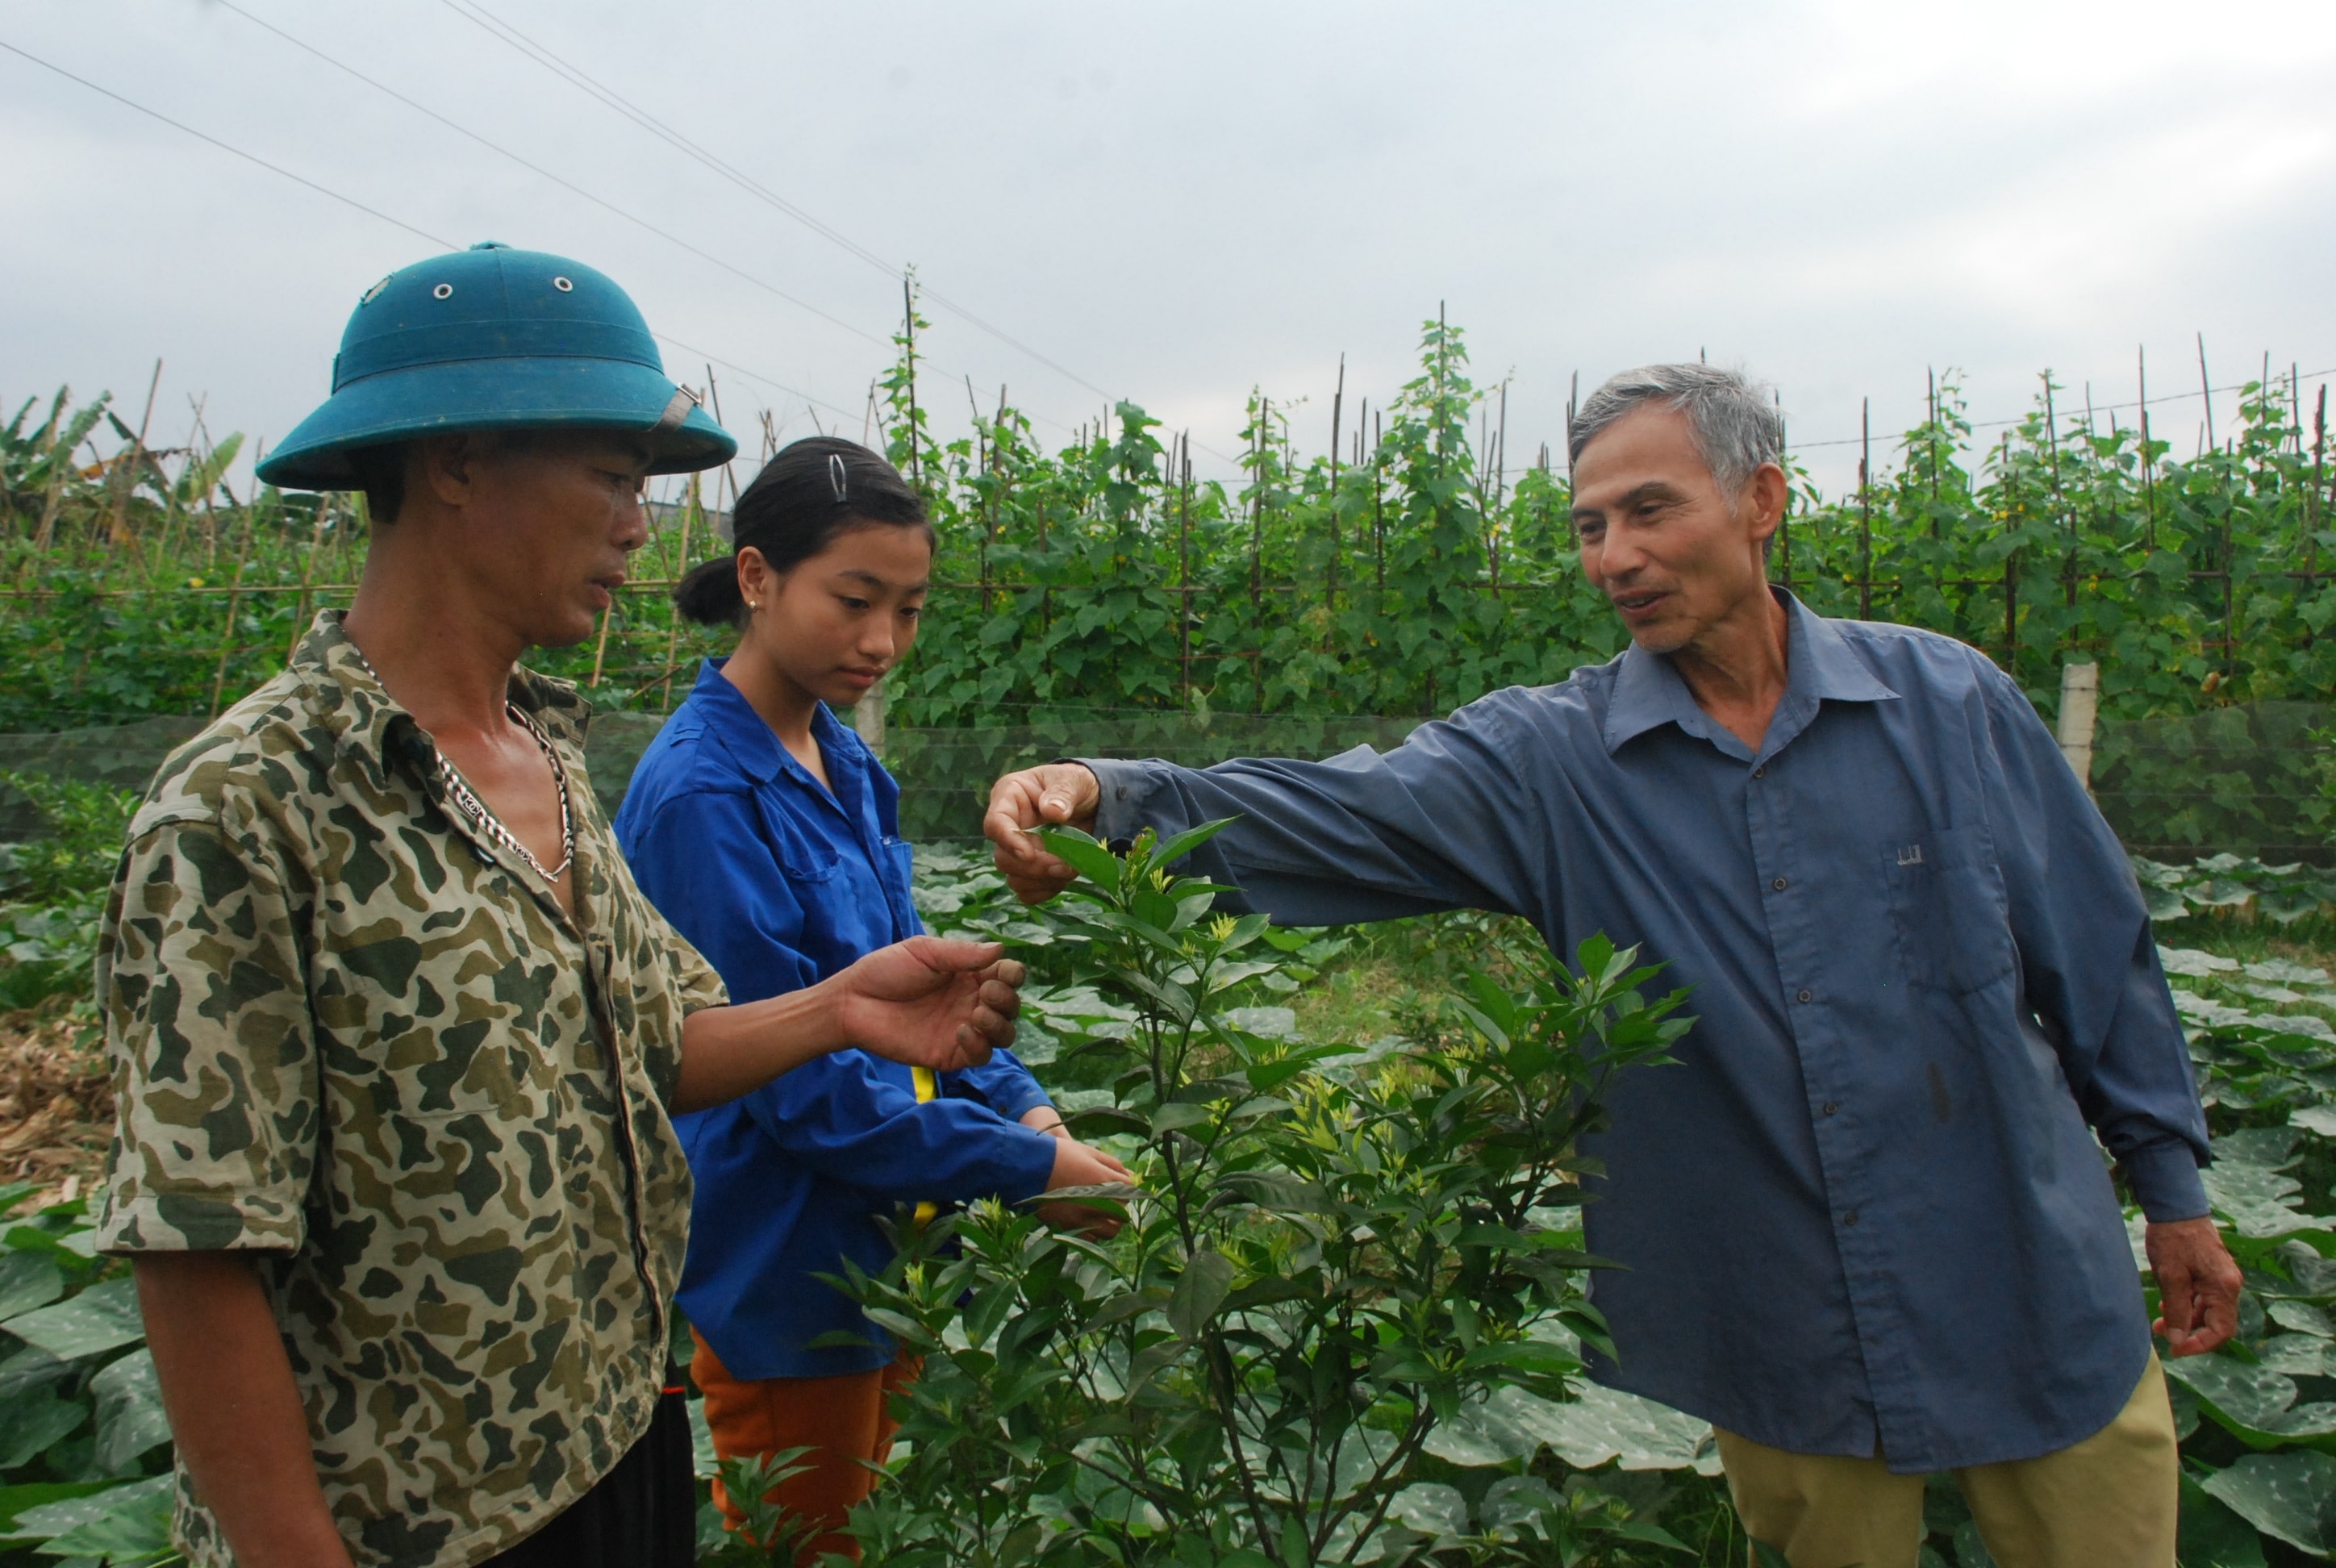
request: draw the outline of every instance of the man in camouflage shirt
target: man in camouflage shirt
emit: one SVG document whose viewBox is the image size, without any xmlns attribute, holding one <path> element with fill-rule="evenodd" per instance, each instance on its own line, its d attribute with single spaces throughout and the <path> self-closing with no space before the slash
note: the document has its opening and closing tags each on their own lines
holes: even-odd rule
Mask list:
<svg viewBox="0 0 2336 1568">
<path fill-rule="evenodd" d="M 579 641 L 647 534 L 638 497 L 645 472 L 721 462 L 734 445 L 664 381 L 646 336 L 590 329 L 639 320 L 616 286 L 569 261 L 496 248 L 420 263 L 368 293 L 343 343 L 335 397 L 261 471 L 277 482 L 367 487 L 377 521 L 355 607 L 322 615 L 287 667 L 167 761 L 133 821 L 98 961 L 121 1108 L 98 1244 L 131 1256 L 180 1458 L 177 1534 L 196 1564 L 686 1563 L 695 1534 L 686 1418 L 667 1376 L 671 1300 L 685 1250 L 691 1180 L 668 1114 L 719 1102 L 847 1043 L 937 1068 L 965 1065 L 1010 1037 L 1017 969 L 972 943 L 901 943 L 807 993 L 731 1008 L 715 975 L 637 890 L 584 777 L 585 706 L 570 687 L 516 667 L 524 647 Z M 494 374 L 414 385 L 415 360 L 485 343 Z M 549 344 L 587 362 L 530 385 L 527 349 Z M 632 353 L 613 393 L 579 347 Z M 375 405 L 334 413 L 373 381 Z"/>
</svg>

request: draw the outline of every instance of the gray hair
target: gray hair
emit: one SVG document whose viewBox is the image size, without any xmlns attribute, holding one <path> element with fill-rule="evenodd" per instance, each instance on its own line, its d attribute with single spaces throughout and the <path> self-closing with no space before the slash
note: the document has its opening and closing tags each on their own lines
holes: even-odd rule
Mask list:
<svg viewBox="0 0 2336 1568">
<path fill-rule="evenodd" d="M 1784 422 L 1771 386 L 1751 381 L 1743 373 L 1699 363 L 1648 365 L 1613 375 L 1590 396 L 1572 419 L 1568 431 L 1569 459 L 1577 463 L 1588 443 L 1636 408 L 1650 404 L 1687 414 L 1694 444 L 1724 492 L 1734 496 L 1763 464 L 1783 463 Z"/>
</svg>

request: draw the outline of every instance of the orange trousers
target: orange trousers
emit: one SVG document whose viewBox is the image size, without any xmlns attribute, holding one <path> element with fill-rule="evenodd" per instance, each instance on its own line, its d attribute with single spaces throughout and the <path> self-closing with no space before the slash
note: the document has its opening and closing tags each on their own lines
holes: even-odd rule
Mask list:
<svg viewBox="0 0 2336 1568">
<path fill-rule="evenodd" d="M 705 1339 L 692 1329 L 696 1348 L 688 1371 L 704 1396 L 703 1409 L 718 1458 L 752 1457 L 797 1446 L 813 1448 L 797 1462 L 807 1466 L 768 1495 L 814 1531 L 798 1549 L 799 1564 L 814 1564 L 822 1553 L 834 1553 L 860 1561 L 858 1544 L 839 1532 L 851 1508 L 868 1495 L 878 1476 L 863 1461 L 881 1466 L 888 1457 L 897 1424 L 890 1413 L 891 1398 L 912 1387 L 920 1363 L 906 1357 L 884 1368 L 841 1377 L 734 1380 Z M 735 1530 L 743 1518 L 718 1480 L 712 1494 Z"/>
</svg>

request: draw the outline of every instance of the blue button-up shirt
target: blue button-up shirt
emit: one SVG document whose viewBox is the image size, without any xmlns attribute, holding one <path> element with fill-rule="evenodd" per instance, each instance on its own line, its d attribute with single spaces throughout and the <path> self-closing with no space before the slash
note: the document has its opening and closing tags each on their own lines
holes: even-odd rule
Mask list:
<svg viewBox="0 0 2336 1568">
<path fill-rule="evenodd" d="M 1968 646 L 1911 628 L 1822 618 L 1789 599 L 1788 687 L 1757 749 L 1701 711 L 1669 659 L 1633 648 L 1556 687 L 1494 693 L 1381 756 L 1363 747 L 1321 763 L 1243 760 L 1197 772 L 1154 762 L 1096 762 L 1105 836 L 1240 816 L 1189 868 L 1241 887 L 1250 903 L 1291 923 L 1344 923 L 1465 906 L 1523 915 L 1562 953 L 1599 930 L 1669 964 L 1660 984 L 1693 987 L 1678 1065 L 1627 1072 L 1613 1087 L 1611 1130 L 1584 1143 L 1607 1166 L 1585 1213 L 1589 1248 L 1627 1266 L 1593 1281 L 1621 1358 L 1591 1374 L 1776 1448 L 1885 1458 L 1895 1471 L 1916 1472 L 2038 1456 L 2105 1427 L 2132 1393 L 2149 1354 L 2147 1319 L 2104 1144 L 2153 1220 L 2203 1215 L 2205 1131 L 2186 1053 L 2136 884 L 2118 844 L 2017 687 Z"/>
<path fill-rule="evenodd" d="M 920 1104 L 910 1068 L 851 1048 L 817 1059 L 729 1104 L 675 1118 L 696 1185 L 678 1303 L 734 1378 L 822 1378 L 880 1368 L 894 1354 L 891 1339 L 820 1274 L 841 1275 L 843 1258 L 878 1273 L 893 1253 L 876 1219 L 905 1203 L 1034 1196 L 1051 1177 L 1056 1140 L 1017 1123 L 1047 1096 L 1008 1050 L 980 1067 L 938 1075 L 939 1096 Z M 615 824 L 620 845 L 643 891 L 723 977 L 734 1003 L 754 1001 L 817 983 L 870 951 L 922 931 L 910 899 L 910 847 L 897 836 L 897 784 L 861 741 L 822 706 L 813 724 L 832 794 L 788 752 L 714 660 L 642 757 Z M 860 1343 L 820 1346 L 813 1342 L 833 1332 L 859 1336 Z"/>
</svg>

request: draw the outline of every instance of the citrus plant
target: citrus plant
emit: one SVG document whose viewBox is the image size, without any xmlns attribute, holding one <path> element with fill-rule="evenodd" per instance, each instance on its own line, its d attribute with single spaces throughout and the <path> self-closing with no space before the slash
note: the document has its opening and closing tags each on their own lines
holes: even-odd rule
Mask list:
<svg viewBox="0 0 2336 1568">
<path fill-rule="evenodd" d="M 1600 939 L 1582 945 L 1576 971 L 1546 958 L 1516 990 L 1478 974 L 1461 1008 L 1471 1027 L 1460 1044 L 1383 1054 L 1295 1039 L 1268 1010 L 1237 1005 L 1286 961 L 1262 915 L 1216 912 L 1221 888 L 1168 870 L 1223 823 L 1157 842 L 1147 833 L 1121 856 L 1076 830 L 1049 830 L 1047 844 L 1082 872 L 1061 917 L 1064 937 L 1084 940 L 1085 969 L 1119 1014 L 1062 1047 L 1053 1076 L 1099 1100 L 1071 1118 L 1082 1135 L 1119 1139 L 1142 1184 L 1084 1193 L 1127 1218 L 1110 1242 L 1047 1229 L 1031 1213 L 990 1203 L 901 1235 L 902 1254 L 883 1278 L 852 1281 L 871 1315 L 925 1359 L 900 1436 L 910 1455 L 853 1522 L 870 1558 L 901 1566 L 1105 1562 L 1225 1568 L 1399 1560 L 1474 1541 L 1486 1553 L 1582 1535 L 1586 1526 L 1661 1534 L 1605 1503 L 1545 1496 L 1481 1535 L 1419 1484 L 1429 1437 L 1508 1385 L 1562 1400 L 1604 1325 L 1585 1295 L 1578 1214 L 1594 1164 L 1578 1153 L 1615 1073 L 1659 1063 L 1687 1028 L 1682 993 L 1641 995 L 1658 970 Z"/>
</svg>

